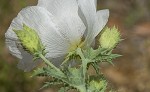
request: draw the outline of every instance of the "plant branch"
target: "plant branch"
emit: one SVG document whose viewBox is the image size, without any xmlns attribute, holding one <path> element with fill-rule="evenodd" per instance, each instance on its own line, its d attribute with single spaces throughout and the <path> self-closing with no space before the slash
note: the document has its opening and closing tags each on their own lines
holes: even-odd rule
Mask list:
<svg viewBox="0 0 150 92">
<path fill-rule="evenodd" d="M 39 54 L 39 57 L 48 65 L 52 68 L 56 70 L 57 71 L 61 72 L 60 69 L 59 69 L 55 66 L 48 60 L 41 54 Z"/>
</svg>

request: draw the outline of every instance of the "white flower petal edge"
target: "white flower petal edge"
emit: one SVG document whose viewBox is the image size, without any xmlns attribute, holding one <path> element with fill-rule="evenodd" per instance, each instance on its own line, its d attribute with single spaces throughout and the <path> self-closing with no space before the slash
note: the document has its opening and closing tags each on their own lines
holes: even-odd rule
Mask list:
<svg viewBox="0 0 150 92">
<path fill-rule="evenodd" d="M 5 42 L 7 47 L 12 55 L 16 56 L 17 58 L 22 59 L 22 57 L 21 53 L 18 49 L 17 46 L 17 42 L 20 42 L 16 40 L 13 40 L 13 38 L 7 38 L 10 36 L 7 35 Z"/>
<path fill-rule="evenodd" d="M 94 39 L 100 32 L 102 29 L 106 24 L 108 20 L 109 14 L 108 10 L 104 10 L 102 13 L 98 12 L 97 14 L 96 9 L 96 7 L 94 6 L 97 6 L 97 4 L 96 5 L 94 4 L 98 2 L 96 1 L 98 0 L 77 0 L 79 5 L 79 7 L 81 10 L 79 12 L 80 17 L 81 17 L 85 24 L 87 28 L 86 36 L 85 40 L 85 44 L 88 46 L 90 46 Z M 105 18 L 102 17 L 106 16 L 105 17 Z M 86 19 L 86 23 L 85 21 Z"/>
<path fill-rule="evenodd" d="M 99 30 L 98 28 L 99 31 L 103 29 L 103 28 L 106 24 L 108 22 L 109 14 L 109 10 L 108 9 L 105 9 L 97 11 L 97 16 L 99 25 L 98 23 L 99 28 L 98 26 Z"/>
<path fill-rule="evenodd" d="M 82 21 L 78 15 L 78 5 L 76 1 L 77 0 L 39 0 L 38 2 L 38 6 L 43 7 L 49 11 L 50 12 L 56 17 L 58 21 L 56 22 L 58 23 L 61 30 L 61 34 L 63 34 L 65 38 L 69 40 L 71 44 L 75 44 L 76 43 L 78 44 L 80 41 L 82 36 L 83 36 L 85 29 L 85 27 Z"/>
<path fill-rule="evenodd" d="M 28 58 L 29 57 L 25 57 L 22 55 L 28 56 L 30 55 L 23 54 L 26 52 L 20 52 L 17 45 L 19 43 L 18 39 L 16 35 L 13 31 L 13 29 L 20 30 L 18 29 L 22 29 L 22 24 L 24 23 L 28 26 L 36 30 L 40 37 L 42 41 L 45 46 L 49 46 L 49 48 L 46 48 L 46 50 L 51 52 L 47 53 L 51 55 L 50 57 L 54 57 L 58 55 L 59 54 L 63 54 L 65 49 L 66 52 L 66 48 L 67 48 L 69 44 L 61 35 L 58 31 L 58 29 L 55 24 L 52 20 L 53 16 L 45 9 L 40 7 L 34 6 L 32 7 L 28 7 L 22 10 L 18 15 L 12 22 L 8 30 L 5 35 L 6 37 L 6 43 L 8 47 L 12 54 L 13 55 L 14 55 L 21 59 L 21 62 L 19 62 L 19 68 L 26 70 L 30 70 L 34 67 L 34 64 L 32 59 L 30 57 L 31 60 L 26 61 L 24 58 Z M 31 68 L 25 66 L 33 66 L 33 67 L 29 67 Z"/>
<path fill-rule="evenodd" d="M 87 25 L 86 26 L 87 30 L 86 35 L 87 33 L 86 37 L 86 41 L 88 37 L 89 40 L 91 38 L 89 36 L 93 34 L 93 30 L 92 32 L 94 24 L 95 23 L 96 13 L 95 0 L 78 0 L 78 3 L 82 13 L 80 14 L 84 14 L 83 15 L 85 18 Z M 87 43 L 85 44 L 88 45 L 89 45 L 93 42 L 89 42 Z M 81 18 L 83 18 L 82 16 Z"/>
<path fill-rule="evenodd" d="M 95 1 L 95 5 L 97 9 L 97 0 L 93 0 Z"/>
<path fill-rule="evenodd" d="M 22 27 L 20 25 L 16 25 L 19 24 L 20 21 L 17 21 L 15 17 L 11 24 L 9 28 L 5 34 L 6 41 L 5 39 L 6 45 L 10 51 L 10 53 L 20 59 L 22 59 L 22 57 L 21 53 L 18 48 L 17 48 L 19 43 L 20 43 L 18 39 L 18 38 L 14 32 L 13 30 L 12 32 L 12 29 L 13 27 L 17 29 L 21 29 Z M 14 20 L 16 20 L 16 23 L 14 23 Z"/>
<path fill-rule="evenodd" d="M 27 72 L 34 68 L 36 65 L 40 63 L 40 60 L 35 61 L 37 62 L 32 62 L 33 60 L 32 61 L 33 58 L 30 54 L 25 51 L 23 51 L 20 47 L 22 46 L 19 45 L 20 43 L 18 40 L 17 36 L 15 35 L 13 31 L 7 31 L 6 35 L 5 33 L 6 39 L 6 44 L 8 48 L 10 51 L 10 53 L 20 59 L 20 62 L 18 64 L 18 68 L 24 70 L 26 72 Z"/>
<path fill-rule="evenodd" d="M 28 72 L 32 70 L 30 69 L 32 69 L 38 65 L 40 62 L 41 64 L 41 60 L 39 59 L 35 61 L 33 61 L 33 56 L 31 56 L 28 52 L 24 51 L 21 47 L 19 50 L 21 51 L 22 58 L 19 62 L 17 66 L 19 69 L 24 70 L 24 72 Z"/>
</svg>

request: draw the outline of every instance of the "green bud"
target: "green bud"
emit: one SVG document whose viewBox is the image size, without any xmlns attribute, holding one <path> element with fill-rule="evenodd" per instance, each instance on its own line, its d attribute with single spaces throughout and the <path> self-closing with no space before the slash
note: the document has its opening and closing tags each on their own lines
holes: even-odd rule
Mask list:
<svg viewBox="0 0 150 92">
<path fill-rule="evenodd" d="M 93 92 L 97 91 L 95 92 L 99 91 L 106 90 L 107 85 L 107 81 L 105 80 L 101 80 L 97 81 L 93 80 L 90 82 L 90 87 L 89 87 L 92 92 L 95 91 Z"/>
<path fill-rule="evenodd" d="M 19 39 L 24 49 L 28 51 L 29 53 L 34 54 L 39 53 L 37 52 L 42 52 L 43 50 L 43 45 L 41 43 L 40 39 L 38 35 L 35 31 L 36 30 L 32 29 L 26 25 L 24 23 L 23 25 L 23 29 L 21 30 L 12 30 L 15 32 Z"/>
<path fill-rule="evenodd" d="M 102 48 L 110 49 L 114 49 L 112 48 L 117 47 L 115 46 L 119 43 L 120 39 L 120 33 L 116 27 L 115 26 L 111 29 L 107 27 L 104 31 L 104 33 L 103 31 L 99 40 L 100 44 Z"/>
</svg>

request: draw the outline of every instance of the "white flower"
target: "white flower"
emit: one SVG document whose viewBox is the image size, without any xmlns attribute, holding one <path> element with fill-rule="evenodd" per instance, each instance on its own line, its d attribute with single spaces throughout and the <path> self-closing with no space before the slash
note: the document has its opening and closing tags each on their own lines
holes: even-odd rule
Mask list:
<svg viewBox="0 0 150 92">
<path fill-rule="evenodd" d="M 32 60 L 32 56 L 21 48 L 20 43 L 18 38 L 14 32 L 13 29 L 18 30 L 22 29 L 23 24 L 24 24 L 33 29 L 37 32 L 40 38 L 42 43 L 45 47 L 47 53 L 46 56 L 48 58 L 59 58 L 55 60 L 61 59 L 60 57 L 66 55 L 69 51 L 74 50 L 81 44 L 81 40 L 84 34 L 85 36 L 85 44 L 83 45 L 89 46 L 95 38 L 105 25 L 108 19 L 108 10 L 104 10 L 96 12 L 96 0 L 38 0 L 38 2 L 37 6 L 32 6 L 25 8 L 19 12 L 18 17 L 14 18 L 10 26 L 5 35 L 6 39 L 6 43 L 12 55 L 16 56 L 17 57 L 21 60 L 18 65 L 19 68 L 28 71 L 35 67 L 38 62 L 33 62 Z"/>
<path fill-rule="evenodd" d="M 77 1 L 79 5 L 79 15 L 83 21 L 87 29 L 86 28 L 85 37 L 85 44 L 86 46 L 90 46 L 93 41 L 95 38 L 100 32 L 102 30 L 106 24 L 108 20 L 109 15 L 109 11 L 108 9 L 102 10 L 97 11 L 96 6 L 97 8 L 97 0 L 77 0 Z"/>
<path fill-rule="evenodd" d="M 35 66 L 37 62 L 33 62 L 32 60 L 32 56 L 21 48 L 18 44 L 20 44 L 18 38 L 14 32 L 13 29 L 17 30 L 21 30 L 23 25 L 24 24 L 33 29 L 37 32 L 44 46 L 46 46 L 46 51 L 48 52 L 46 55 L 47 58 L 56 58 L 62 56 L 68 52 L 69 50 L 73 49 L 72 46 L 75 47 L 79 45 L 82 37 L 84 33 L 85 29 L 85 27 L 82 21 L 78 15 L 78 5 L 76 1 L 77 0 L 39 0 L 37 6 L 32 6 L 25 8 L 19 12 L 18 16 L 15 18 L 13 20 L 10 26 L 5 35 L 6 39 L 6 43 L 12 55 L 16 56 L 17 57 L 21 60 L 18 65 L 19 68 L 24 70 L 27 71 L 31 70 Z"/>
</svg>

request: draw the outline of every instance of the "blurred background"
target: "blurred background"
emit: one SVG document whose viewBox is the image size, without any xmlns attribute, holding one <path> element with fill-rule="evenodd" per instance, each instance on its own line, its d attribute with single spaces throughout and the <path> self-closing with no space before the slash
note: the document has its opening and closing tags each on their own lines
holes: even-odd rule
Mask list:
<svg viewBox="0 0 150 92">
<path fill-rule="evenodd" d="M 115 25 L 116 26 L 118 27 L 120 32 L 121 32 L 123 40 L 117 47 L 114 52 L 114 53 L 118 53 L 123 55 L 123 56 L 115 60 L 114 61 L 115 66 L 114 67 L 108 64 L 106 64 L 102 66 L 102 70 L 109 82 L 109 85 L 113 87 L 114 90 L 117 90 L 117 92 L 150 92 L 150 0 L 98 0 L 98 9 L 109 9 L 110 11 L 110 17 L 107 26 L 111 27 Z M 22 8 L 32 5 L 36 5 L 37 1 L 38 0 L 0 0 L 0 92 L 54 92 L 49 89 L 39 90 L 39 89 L 42 85 L 43 79 L 29 77 L 31 76 L 31 72 L 29 73 L 25 73 L 21 70 L 17 69 L 16 64 L 17 66 L 17 59 L 9 54 L 9 53 L 5 46 L 4 42 L 5 38 L 4 35 L 10 24 L 12 20 Z"/>
</svg>

